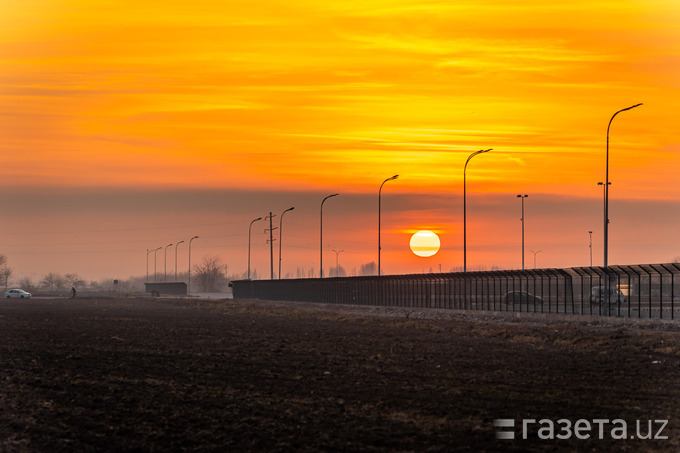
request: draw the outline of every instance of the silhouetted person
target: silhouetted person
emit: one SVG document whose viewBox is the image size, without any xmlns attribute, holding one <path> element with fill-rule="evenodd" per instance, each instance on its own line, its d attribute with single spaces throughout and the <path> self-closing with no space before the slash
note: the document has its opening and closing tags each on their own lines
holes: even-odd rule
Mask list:
<svg viewBox="0 0 680 453">
<path fill-rule="evenodd" d="M 72 298 L 75 298 L 76 296 L 76 289 L 73 285 L 71 292 L 72 292 Z"/>
</svg>

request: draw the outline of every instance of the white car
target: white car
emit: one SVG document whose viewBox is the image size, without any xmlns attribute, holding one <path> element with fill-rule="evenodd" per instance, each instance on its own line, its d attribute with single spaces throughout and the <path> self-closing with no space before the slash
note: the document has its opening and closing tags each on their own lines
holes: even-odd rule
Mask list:
<svg viewBox="0 0 680 453">
<path fill-rule="evenodd" d="M 8 298 L 31 298 L 31 294 L 21 289 L 11 289 L 5 292 L 5 297 Z"/>
</svg>

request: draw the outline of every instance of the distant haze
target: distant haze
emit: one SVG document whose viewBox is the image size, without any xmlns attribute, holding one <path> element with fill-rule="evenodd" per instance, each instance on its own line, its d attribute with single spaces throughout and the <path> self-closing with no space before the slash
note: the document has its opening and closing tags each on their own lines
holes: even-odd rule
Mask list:
<svg viewBox="0 0 680 453">
<path fill-rule="evenodd" d="M 225 190 L 167 191 L 96 190 L 78 191 L 60 189 L 22 191 L 12 188 L 0 201 L 2 212 L 12 212 L 2 223 L 3 249 L 17 275 L 39 278 L 47 272 L 74 272 L 87 279 L 118 278 L 144 275 L 146 271 L 146 249 L 164 248 L 156 253 L 156 271 L 174 273 L 175 246 L 167 248 L 167 263 L 164 255 L 166 245 L 184 240 L 177 248 L 179 272 L 185 272 L 188 265 L 188 239 L 196 235 L 201 236 L 192 242 L 192 261 L 196 264 L 204 255 L 219 255 L 231 274 L 246 272 L 249 221 L 274 213 L 274 226 L 278 228 L 281 212 L 291 206 L 296 208 L 284 215 L 282 272 L 295 276 L 298 267 L 319 272 L 319 206 L 324 194 L 305 192 L 256 192 Z M 382 194 L 382 267 L 386 273 L 411 273 L 448 270 L 462 266 L 462 196 L 453 194 Z M 602 264 L 602 200 L 532 193 L 525 201 L 526 264 L 533 265 L 533 255 L 528 250 L 543 250 L 537 256 L 538 267 L 584 266 L 589 264 L 588 230 L 593 229 L 593 256 L 595 265 Z M 611 203 L 610 260 L 615 263 L 667 262 L 680 254 L 680 243 L 674 227 L 680 220 L 680 210 L 675 202 L 613 199 Z M 469 268 L 517 268 L 521 266 L 521 214 L 519 200 L 510 194 L 468 194 L 468 264 Z M 328 200 L 324 206 L 324 265 L 326 272 L 336 263 L 334 250 L 345 250 L 339 256 L 339 263 L 349 273 L 366 263 L 377 260 L 377 196 L 373 194 L 355 194 L 347 193 Z M 270 277 L 270 258 L 264 221 L 258 221 L 252 227 L 252 265 L 260 277 Z M 441 237 L 442 249 L 432 258 L 418 258 L 409 250 L 410 235 L 421 229 L 433 230 Z M 275 230 L 274 267 L 278 270 L 278 234 Z M 149 264 L 153 273 L 154 256 L 151 252 Z M 660 212 L 665 212 L 663 219 L 655 220 Z"/>
</svg>

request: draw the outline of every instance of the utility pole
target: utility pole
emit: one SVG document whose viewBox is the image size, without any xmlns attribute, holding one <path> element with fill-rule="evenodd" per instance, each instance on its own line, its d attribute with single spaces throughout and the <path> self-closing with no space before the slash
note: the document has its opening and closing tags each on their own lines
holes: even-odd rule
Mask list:
<svg viewBox="0 0 680 453">
<path fill-rule="evenodd" d="M 522 224 L 522 270 L 526 269 L 525 268 L 525 263 L 524 242 L 524 210 L 524 199 L 528 197 L 528 195 L 523 195 L 519 194 L 518 193 L 517 198 L 521 198 L 522 214 L 521 220 Z"/>
<path fill-rule="evenodd" d="M 274 280 L 274 276 L 273 255 L 273 242 L 274 240 L 273 235 L 273 231 L 279 227 L 273 227 L 273 219 L 274 215 L 270 212 L 268 217 L 264 218 L 266 219 L 268 218 L 270 222 L 270 228 L 265 230 L 265 234 L 268 230 L 270 234 L 270 238 L 268 241 L 270 245 L 270 260 L 271 276 L 271 280 Z"/>
</svg>

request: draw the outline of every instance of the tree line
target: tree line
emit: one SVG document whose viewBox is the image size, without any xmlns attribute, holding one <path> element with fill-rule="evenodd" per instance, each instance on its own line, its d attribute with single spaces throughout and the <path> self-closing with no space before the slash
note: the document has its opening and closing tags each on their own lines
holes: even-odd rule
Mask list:
<svg viewBox="0 0 680 453">
<path fill-rule="evenodd" d="M 50 292 L 60 292 L 73 288 L 95 292 L 116 292 L 129 293 L 144 292 L 145 277 L 130 277 L 126 279 L 107 279 L 87 282 L 76 273 L 49 272 L 37 281 L 28 277 L 24 277 L 12 284 L 31 292 L 41 291 Z M 230 281 L 249 278 L 247 270 L 240 274 L 228 274 L 228 267 L 218 255 L 206 255 L 200 261 L 192 266 L 191 272 L 192 286 L 203 292 L 220 292 L 226 290 Z M 0 283 L 8 290 L 13 272 L 5 255 L 0 254 Z M 377 266 L 374 261 L 361 265 L 359 269 L 354 268 L 351 274 L 363 276 L 377 275 Z M 294 277 L 290 272 L 282 278 L 314 278 L 319 276 L 314 267 L 307 269 L 298 266 Z M 349 273 L 341 266 L 333 266 L 324 275 L 328 277 L 346 277 Z M 163 281 L 166 276 L 157 274 L 149 277 L 149 281 Z M 268 278 L 269 276 L 259 276 L 256 269 L 251 269 L 251 279 Z M 178 273 L 178 281 L 188 281 L 188 272 Z"/>
</svg>

